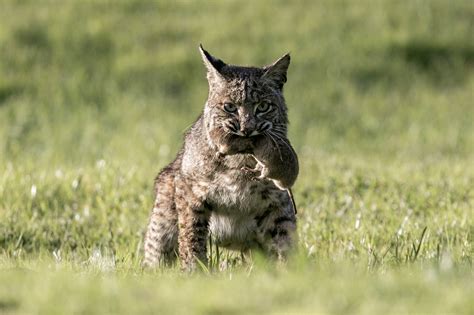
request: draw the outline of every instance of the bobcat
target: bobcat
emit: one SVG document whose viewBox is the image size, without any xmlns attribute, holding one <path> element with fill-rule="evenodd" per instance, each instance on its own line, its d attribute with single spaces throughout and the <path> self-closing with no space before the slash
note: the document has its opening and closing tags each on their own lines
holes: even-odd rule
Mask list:
<svg viewBox="0 0 474 315">
<path fill-rule="evenodd" d="M 296 210 L 290 190 L 297 177 L 299 169 L 297 156 L 287 138 L 287 109 L 283 95 L 283 86 L 287 79 L 287 71 L 291 58 L 288 53 L 270 65 L 262 68 L 229 65 L 211 55 L 200 46 L 199 50 L 207 70 L 209 93 L 203 112 L 186 133 L 184 145 L 175 159 L 159 173 L 155 180 L 156 197 L 144 242 L 145 255 L 144 265 L 150 267 L 160 264 L 173 262 L 178 254 L 183 270 L 192 271 L 196 268 L 198 260 L 207 264 L 207 239 L 210 232 L 216 244 L 226 248 L 245 251 L 255 248 L 279 259 L 285 259 L 294 241 L 296 226 Z"/>
</svg>

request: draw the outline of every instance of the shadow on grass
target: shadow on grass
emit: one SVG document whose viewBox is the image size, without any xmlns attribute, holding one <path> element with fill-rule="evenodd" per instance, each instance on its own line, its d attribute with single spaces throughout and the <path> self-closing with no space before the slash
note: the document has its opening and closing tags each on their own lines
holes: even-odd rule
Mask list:
<svg viewBox="0 0 474 315">
<path fill-rule="evenodd" d="M 474 47 L 461 44 L 439 44 L 431 42 L 421 41 L 411 41 L 402 45 L 393 45 L 390 49 L 391 55 L 395 57 L 398 56 L 405 60 L 408 63 L 415 66 L 424 71 L 429 71 L 443 65 L 449 67 L 455 67 L 455 65 L 459 63 L 468 67 L 472 67 L 474 64 Z"/>
<path fill-rule="evenodd" d="M 0 85 L 0 106 L 2 106 L 9 99 L 20 94 L 25 90 L 23 86 L 14 84 L 7 84 L 5 85 Z"/>
<path fill-rule="evenodd" d="M 9 299 L 3 300 L 0 299 L 0 313 L 13 311 L 19 307 L 19 302 L 14 300 Z"/>
<path fill-rule="evenodd" d="M 413 41 L 402 44 L 391 44 L 384 52 L 380 52 L 380 58 L 372 60 L 366 64 L 355 68 L 352 74 L 352 79 L 356 86 L 361 90 L 368 90 L 376 86 L 380 86 L 391 89 L 396 88 L 408 88 L 412 83 L 415 78 L 420 78 L 433 86 L 450 85 L 458 85 L 464 83 L 469 73 L 474 70 L 474 46 L 467 44 L 455 44 L 444 43 L 440 44 L 425 40 Z"/>
</svg>

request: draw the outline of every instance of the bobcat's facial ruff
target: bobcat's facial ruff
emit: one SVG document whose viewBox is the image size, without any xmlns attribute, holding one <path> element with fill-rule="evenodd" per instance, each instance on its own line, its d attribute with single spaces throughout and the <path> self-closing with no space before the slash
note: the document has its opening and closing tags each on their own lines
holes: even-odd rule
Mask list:
<svg viewBox="0 0 474 315">
<path fill-rule="evenodd" d="M 244 169 L 256 168 L 258 157 L 253 155 L 254 151 L 272 154 L 271 158 L 261 157 L 266 161 L 279 161 L 265 167 L 268 174 L 278 174 L 290 189 L 298 173 L 298 161 L 287 139 L 287 110 L 282 91 L 290 59 L 289 55 L 284 56 L 271 65 L 263 68 L 231 66 L 212 56 L 200 46 L 200 51 L 206 68 L 209 85 L 209 95 L 202 114 L 186 134 L 184 146 L 177 155 L 176 159 L 161 171 L 155 181 L 156 198 L 145 238 L 145 265 L 153 266 L 159 263 L 172 261 L 178 255 L 184 270 L 194 270 L 198 258 L 203 264 L 207 262 L 207 238 L 210 232 L 217 245 L 233 249 L 246 250 L 256 248 L 282 259 L 292 246 L 296 226 L 296 220 L 291 200 L 286 190 L 278 188 L 272 179 L 263 176 L 253 179 Z M 262 145 L 274 146 L 276 150 L 258 150 Z"/>
</svg>

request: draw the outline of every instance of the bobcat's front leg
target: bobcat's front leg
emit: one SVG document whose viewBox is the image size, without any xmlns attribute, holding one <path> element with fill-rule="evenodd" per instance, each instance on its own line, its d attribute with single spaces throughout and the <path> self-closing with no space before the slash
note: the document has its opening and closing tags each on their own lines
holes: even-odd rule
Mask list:
<svg viewBox="0 0 474 315">
<path fill-rule="evenodd" d="M 252 180 L 263 179 L 265 178 L 268 173 L 268 169 L 264 164 L 257 160 L 256 159 L 257 162 L 256 167 L 252 168 L 245 166 L 240 169 L 249 176 Z"/>
<path fill-rule="evenodd" d="M 210 213 L 203 201 L 193 194 L 192 190 L 183 183 L 177 184 L 176 199 L 176 203 L 178 215 L 178 227 L 179 231 L 178 240 L 178 248 L 181 267 L 183 271 L 191 272 L 195 270 L 198 265 L 198 260 L 207 267 L 207 240 L 209 228 L 209 221 Z"/>
<path fill-rule="evenodd" d="M 233 135 L 231 133 L 220 138 L 220 140 L 216 146 L 216 151 L 215 156 L 220 159 L 227 155 L 232 155 L 246 153 L 252 153 L 254 143 L 253 143 L 252 139 L 242 137 Z"/>
</svg>

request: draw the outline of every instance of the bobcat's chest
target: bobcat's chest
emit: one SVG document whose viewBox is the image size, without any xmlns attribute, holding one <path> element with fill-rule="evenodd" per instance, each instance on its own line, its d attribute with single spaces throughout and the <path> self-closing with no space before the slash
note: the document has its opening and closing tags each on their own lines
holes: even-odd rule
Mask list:
<svg viewBox="0 0 474 315">
<path fill-rule="evenodd" d="M 210 229 L 216 244 L 231 249 L 243 249 L 252 247 L 252 245 L 258 238 L 259 230 L 256 219 L 268 210 L 270 206 L 278 200 L 278 192 L 269 180 L 251 180 L 242 175 L 242 171 L 230 171 L 218 175 L 209 187 L 210 188 L 206 200 L 212 206 L 212 211 L 210 221 Z"/>
<path fill-rule="evenodd" d="M 253 180 L 247 177 L 239 170 L 229 170 L 215 176 L 214 180 L 210 184 L 206 200 L 213 207 L 213 211 L 218 213 L 241 214 L 257 213 L 268 207 L 272 203 L 273 192 L 275 188 L 271 182 L 267 180 Z"/>
</svg>

